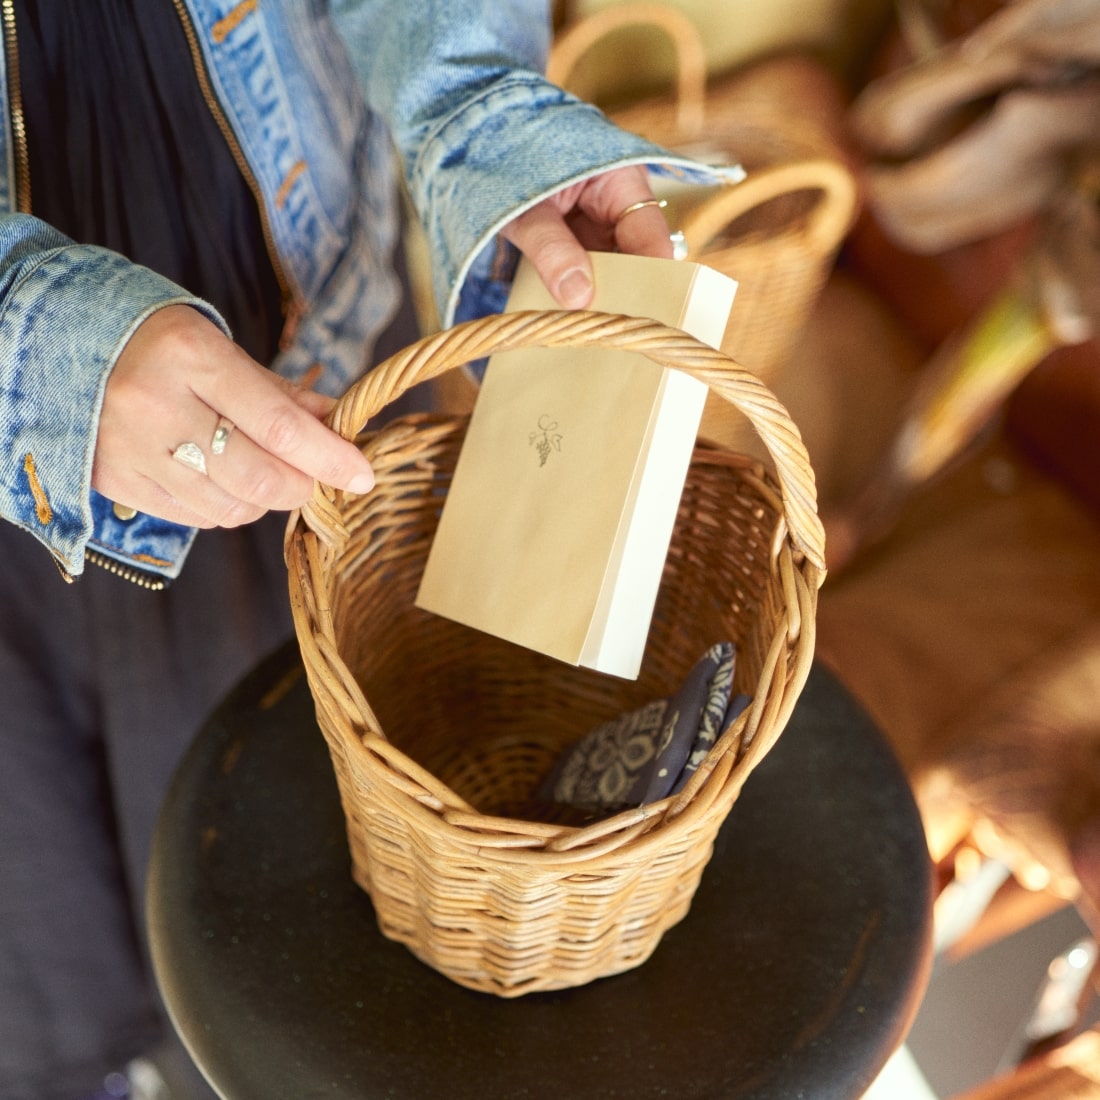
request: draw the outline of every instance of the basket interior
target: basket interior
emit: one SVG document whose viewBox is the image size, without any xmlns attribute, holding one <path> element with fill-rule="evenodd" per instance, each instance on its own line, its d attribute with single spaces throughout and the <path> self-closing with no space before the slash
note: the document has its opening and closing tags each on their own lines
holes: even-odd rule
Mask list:
<svg viewBox="0 0 1100 1100">
<path fill-rule="evenodd" d="M 813 217 L 826 196 L 822 187 L 805 187 L 778 194 L 758 204 L 730 222 L 708 248 L 731 247 L 735 245 L 767 246 L 776 250 L 791 248 L 811 226 Z M 699 256 L 706 257 L 706 249 Z"/>
<path fill-rule="evenodd" d="M 535 792 L 561 752 L 597 723 L 674 691 L 694 663 L 713 642 L 729 639 L 738 647 L 735 689 L 752 694 L 776 623 L 782 621 L 782 594 L 771 567 L 770 552 L 780 515 L 778 496 L 759 463 L 713 448 L 699 447 L 685 488 L 640 677 L 634 682 L 576 668 L 415 608 L 415 595 L 464 432 L 467 419 L 420 416 L 399 420 L 362 441 L 379 477 L 376 491 L 353 502 L 344 517 L 350 540 L 328 577 L 338 653 L 364 691 L 387 739 L 484 814 L 539 820 L 560 819 L 560 814 L 538 802 Z"/>
</svg>

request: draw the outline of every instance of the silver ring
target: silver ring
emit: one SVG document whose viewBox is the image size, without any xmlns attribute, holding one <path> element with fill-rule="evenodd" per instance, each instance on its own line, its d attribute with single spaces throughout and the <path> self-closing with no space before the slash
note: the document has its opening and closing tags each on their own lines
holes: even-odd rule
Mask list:
<svg viewBox="0 0 1100 1100">
<path fill-rule="evenodd" d="M 224 416 L 220 416 L 213 434 L 210 446 L 211 454 L 220 455 L 225 451 L 228 440 L 236 426 Z"/>
<path fill-rule="evenodd" d="M 202 474 L 207 474 L 205 456 L 201 448 L 194 442 L 188 441 L 179 445 L 172 453 L 172 458 L 184 465 Z"/>
<path fill-rule="evenodd" d="M 616 228 L 627 215 L 643 208 L 654 206 L 659 208 L 663 208 L 667 206 L 667 200 L 659 200 L 655 198 L 642 200 L 629 205 L 624 209 L 620 213 L 615 220 L 614 224 Z"/>
</svg>

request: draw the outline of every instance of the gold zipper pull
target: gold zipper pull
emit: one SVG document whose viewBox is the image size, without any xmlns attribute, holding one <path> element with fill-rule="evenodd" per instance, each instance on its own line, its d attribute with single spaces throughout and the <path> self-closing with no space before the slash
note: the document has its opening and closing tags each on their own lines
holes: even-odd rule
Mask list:
<svg viewBox="0 0 1100 1100">
<path fill-rule="evenodd" d="M 68 584 L 73 584 L 75 580 L 74 576 L 68 571 L 58 558 L 51 553 L 51 557 L 62 579 Z"/>
</svg>

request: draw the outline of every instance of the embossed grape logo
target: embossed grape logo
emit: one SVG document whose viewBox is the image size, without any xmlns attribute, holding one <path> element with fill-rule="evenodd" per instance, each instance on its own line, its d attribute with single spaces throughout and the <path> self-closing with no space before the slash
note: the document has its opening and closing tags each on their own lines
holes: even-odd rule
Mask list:
<svg viewBox="0 0 1100 1100">
<path fill-rule="evenodd" d="M 545 413 L 539 417 L 536 430 L 531 431 L 529 435 L 529 445 L 534 446 L 539 457 L 539 463 L 540 467 L 545 465 L 552 451 L 561 451 L 562 435 L 557 432 L 558 422 Z"/>
</svg>

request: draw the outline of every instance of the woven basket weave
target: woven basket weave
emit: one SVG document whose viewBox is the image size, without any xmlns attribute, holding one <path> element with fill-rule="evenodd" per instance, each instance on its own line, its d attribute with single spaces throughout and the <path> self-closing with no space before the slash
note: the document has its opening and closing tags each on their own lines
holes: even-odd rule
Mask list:
<svg viewBox="0 0 1100 1100">
<path fill-rule="evenodd" d="M 812 658 L 817 591 L 823 577 L 823 541 L 811 469 L 796 429 L 767 387 L 720 352 L 657 322 L 588 312 L 531 312 L 496 315 L 427 337 L 367 374 L 337 405 L 329 421 L 346 439 L 411 386 L 491 353 L 525 346 L 614 348 L 635 351 L 700 378 L 745 412 L 771 453 L 779 482 L 759 463 L 711 447 L 698 449 L 681 505 L 640 678 L 631 682 L 571 667 L 414 608 L 417 587 L 468 418 L 425 415 L 400 419 L 361 440 L 378 476 L 375 490 L 359 498 L 317 484 L 311 500 L 288 525 L 286 547 L 292 609 L 319 723 L 328 743 L 345 812 L 355 880 L 371 896 L 382 932 L 461 985 L 504 996 L 577 985 L 639 965 L 653 952 L 663 932 L 686 914 L 716 833 L 750 772 L 777 739 L 803 686 Z M 739 647 L 735 689 L 753 695 L 752 706 L 727 729 L 689 784 L 676 796 L 581 827 L 564 824 L 535 802 L 536 789 L 560 753 L 595 724 L 674 690 L 703 650 L 719 639 Z"/>
<path fill-rule="evenodd" d="M 672 93 L 610 110 L 615 123 L 662 146 L 692 156 L 742 165 L 748 178 L 700 199 L 674 199 L 669 212 L 673 227 L 684 233 L 688 258 L 715 268 L 740 282 L 722 345 L 723 350 L 774 387 L 782 367 L 793 351 L 858 209 L 858 189 L 846 146 L 843 93 L 834 77 L 820 64 L 800 55 L 784 55 L 757 61 L 730 76 L 709 81 L 704 48 L 694 23 L 682 12 L 661 4 L 621 3 L 598 11 L 564 28 L 553 43 L 547 77 L 562 86 L 598 84 L 598 74 L 586 70 L 585 61 L 599 62 L 598 46 L 632 27 L 658 31 L 672 46 L 676 63 Z M 704 419 L 703 434 L 728 446 L 743 446 L 721 402 L 710 401 Z"/>
</svg>

